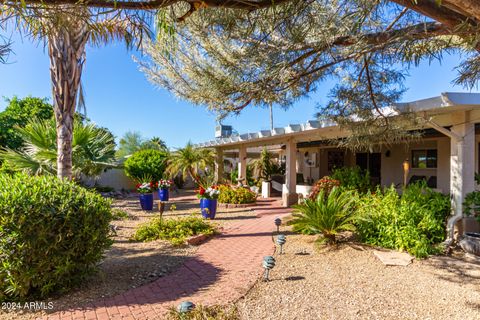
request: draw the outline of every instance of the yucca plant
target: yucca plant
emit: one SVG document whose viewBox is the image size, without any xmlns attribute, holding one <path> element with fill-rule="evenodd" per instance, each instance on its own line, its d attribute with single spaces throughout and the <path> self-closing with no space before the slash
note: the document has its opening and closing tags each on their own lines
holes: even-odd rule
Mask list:
<svg viewBox="0 0 480 320">
<path fill-rule="evenodd" d="M 322 234 L 323 238 L 320 239 L 331 243 L 335 243 L 337 234 L 343 231 L 354 231 L 355 227 L 354 222 L 356 218 L 355 207 L 355 195 L 353 191 L 343 191 L 336 186 L 327 197 L 322 189 L 315 200 L 308 199 L 302 204 L 294 206 L 293 219 L 288 223 L 293 226 L 293 231 L 309 234 Z"/>
</svg>

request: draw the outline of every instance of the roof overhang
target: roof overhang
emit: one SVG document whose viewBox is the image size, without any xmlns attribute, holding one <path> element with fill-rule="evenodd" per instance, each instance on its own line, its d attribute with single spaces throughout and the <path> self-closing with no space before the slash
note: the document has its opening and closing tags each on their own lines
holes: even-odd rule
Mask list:
<svg viewBox="0 0 480 320">
<path fill-rule="evenodd" d="M 285 127 L 275 128 L 272 130 L 262 130 L 257 132 L 241 134 L 223 138 L 219 138 L 207 142 L 196 144 L 195 147 L 204 148 L 221 148 L 227 150 L 243 145 L 247 145 L 251 147 L 278 144 L 283 143 L 291 139 L 305 142 L 323 139 L 331 139 L 344 137 L 349 133 L 344 130 L 341 130 L 336 123 L 329 121 L 320 121 L 312 120 L 302 124 L 291 124 Z M 389 112 L 392 116 L 408 112 L 421 113 L 430 116 L 440 115 L 447 120 L 442 120 L 442 125 L 449 126 L 448 119 L 450 117 L 445 117 L 446 114 L 460 111 L 475 110 L 480 113 L 480 93 L 443 93 L 439 96 L 405 103 L 400 103 L 396 104 L 390 108 Z"/>
</svg>

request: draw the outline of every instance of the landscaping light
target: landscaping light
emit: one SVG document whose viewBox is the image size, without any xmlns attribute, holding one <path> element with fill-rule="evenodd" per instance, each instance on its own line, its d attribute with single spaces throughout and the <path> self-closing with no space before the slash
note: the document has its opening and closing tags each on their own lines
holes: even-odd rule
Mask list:
<svg viewBox="0 0 480 320">
<path fill-rule="evenodd" d="M 189 301 L 183 301 L 178 305 L 177 310 L 178 312 L 183 314 L 191 311 L 195 308 L 195 304 Z"/>
<path fill-rule="evenodd" d="M 408 185 L 407 184 L 407 180 L 410 168 L 410 164 L 408 158 L 402 163 L 404 174 L 404 186 Z"/>
<path fill-rule="evenodd" d="M 280 218 L 276 218 L 274 222 L 277 227 L 277 234 L 279 231 L 279 227 L 281 226 L 282 220 Z"/>
<path fill-rule="evenodd" d="M 278 235 L 276 240 L 277 244 L 280 246 L 280 253 L 278 254 L 283 254 L 283 246 L 286 242 L 286 236 L 282 234 L 281 234 L 279 235 Z"/>
<path fill-rule="evenodd" d="M 275 260 L 273 256 L 265 256 L 263 260 L 263 267 L 265 270 L 264 277 L 264 281 L 269 281 L 269 272 L 275 265 Z"/>
</svg>

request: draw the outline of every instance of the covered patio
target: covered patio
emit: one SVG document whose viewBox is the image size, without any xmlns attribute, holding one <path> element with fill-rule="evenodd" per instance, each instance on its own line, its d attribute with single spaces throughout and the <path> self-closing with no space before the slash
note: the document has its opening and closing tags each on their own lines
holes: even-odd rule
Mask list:
<svg viewBox="0 0 480 320">
<path fill-rule="evenodd" d="M 309 193 L 309 185 L 320 178 L 331 173 L 333 168 L 356 165 L 369 170 L 373 183 L 385 186 L 395 185 L 399 187 L 404 184 L 404 165 L 408 160 L 407 182 L 425 179 L 429 186 L 451 196 L 453 216 L 449 224 L 451 228 L 462 216 L 462 203 L 466 194 L 474 190 L 476 185 L 474 179 L 475 173 L 478 168 L 478 146 L 480 131 L 476 123 L 480 122 L 480 94 L 464 93 L 443 93 L 439 96 L 407 103 L 398 103 L 392 108 L 398 112 L 414 112 L 426 120 L 424 127 L 412 128 L 412 130 L 424 130 L 425 134 L 420 140 L 406 144 L 401 144 L 384 147 L 372 148 L 371 152 L 354 152 L 327 144 L 329 140 L 345 137 L 349 134 L 332 122 L 308 121 L 303 124 L 291 124 L 285 127 L 262 131 L 221 137 L 211 141 L 199 144 L 196 146 L 213 148 L 217 151 L 216 176 L 221 180 L 224 168 L 223 163 L 225 154 L 236 155 L 236 165 L 238 165 L 238 178 L 245 179 L 249 155 L 264 147 L 276 152 L 280 161 L 286 166 L 282 190 L 282 204 L 287 207 L 298 202 L 299 193 L 305 196 Z"/>
</svg>

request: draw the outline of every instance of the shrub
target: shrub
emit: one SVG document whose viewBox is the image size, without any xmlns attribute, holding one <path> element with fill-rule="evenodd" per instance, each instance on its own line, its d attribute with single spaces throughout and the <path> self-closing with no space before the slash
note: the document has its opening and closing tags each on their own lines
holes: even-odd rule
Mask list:
<svg viewBox="0 0 480 320">
<path fill-rule="evenodd" d="M 112 209 L 112 219 L 115 220 L 125 220 L 129 218 L 129 214 L 125 211 L 121 209 L 115 208 L 117 209 Z"/>
<path fill-rule="evenodd" d="M 133 236 L 133 240 L 140 241 L 153 241 L 158 239 L 167 240 L 174 245 L 180 245 L 184 244 L 187 238 L 191 236 L 203 234 L 207 235 L 211 235 L 215 233 L 215 228 L 210 224 L 201 218 L 195 217 L 187 217 L 189 218 L 169 219 L 165 219 L 157 218 L 153 219 L 146 224 L 139 227 Z"/>
<path fill-rule="evenodd" d="M 307 199 L 303 204 L 293 206 L 294 210 L 293 219 L 288 222 L 293 226 L 293 231 L 300 232 L 306 234 L 322 234 L 325 240 L 331 243 L 336 242 L 336 236 L 339 232 L 346 231 L 355 231 L 354 221 L 356 216 L 354 211 L 355 199 L 353 191 L 342 191 L 339 187 L 334 187 L 330 193 L 326 196 L 326 190 L 322 189 L 315 200 Z"/>
<path fill-rule="evenodd" d="M 357 166 L 353 167 L 346 167 L 335 169 L 333 171 L 331 178 L 339 181 L 340 185 L 344 188 L 350 190 L 355 190 L 362 193 L 368 192 L 371 188 L 371 184 L 369 172 L 365 170 L 362 170 L 360 167 Z"/>
<path fill-rule="evenodd" d="M 8 175 L 2 174 L 0 178 L 0 300 L 24 299 L 28 297 L 44 297 L 51 293 L 65 290 L 83 279 L 102 258 L 103 253 L 111 244 L 109 223 L 112 217 L 109 201 L 98 194 L 85 189 L 72 182 L 61 181 L 51 176 L 29 176 L 25 174 Z"/>
<path fill-rule="evenodd" d="M 463 203 L 463 211 L 465 215 L 469 216 L 473 214 L 477 215 L 477 219 L 479 219 L 480 221 L 480 215 L 479 217 L 478 213 L 480 210 L 480 193 L 479 191 L 475 191 L 467 194 Z"/>
<path fill-rule="evenodd" d="M 308 199 L 315 201 L 322 190 L 324 191 L 323 194 L 326 198 L 328 196 L 331 191 L 334 187 L 338 187 L 340 186 L 340 182 L 327 176 L 326 176 L 316 182 L 312 189 L 312 190 L 308 196 Z"/>
<path fill-rule="evenodd" d="M 256 193 L 252 191 L 242 187 L 238 187 L 238 188 L 227 185 L 219 185 L 220 194 L 218 200 L 220 203 L 235 204 L 243 204 L 252 203 L 256 202 L 256 197 L 257 197 Z"/>
<path fill-rule="evenodd" d="M 435 245 L 444 240 L 445 234 L 445 221 L 450 209 L 450 204 L 448 196 L 437 193 L 427 187 L 425 183 L 419 183 L 408 186 L 401 197 L 393 186 L 382 192 L 378 189 L 376 193 L 369 193 L 360 197 L 358 204 L 359 213 L 361 218 L 357 220 L 357 230 L 362 240 L 367 243 L 393 249 L 404 250 L 419 258 L 425 257 L 430 254 L 437 253 L 438 249 Z"/>
<path fill-rule="evenodd" d="M 166 166 L 167 153 L 157 150 L 142 150 L 137 152 L 136 152 L 126 160 L 124 164 L 124 168 L 126 175 L 138 181 L 143 179 L 145 177 L 151 178 L 151 181 L 156 181 L 160 180 L 163 176 Z"/>
</svg>

